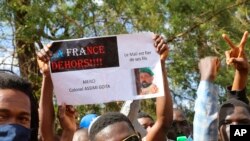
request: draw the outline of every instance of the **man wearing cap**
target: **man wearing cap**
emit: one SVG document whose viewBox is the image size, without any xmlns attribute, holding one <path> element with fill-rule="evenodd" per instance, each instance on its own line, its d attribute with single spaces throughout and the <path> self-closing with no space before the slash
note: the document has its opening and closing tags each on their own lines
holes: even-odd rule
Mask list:
<svg viewBox="0 0 250 141">
<path fill-rule="evenodd" d="M 141 86 L 141 90 L 140 94 L 142 95 L 149 94 L 153 94 L 158 92 L 158 89 L 156 85 L 154 83 L 153 85 L 154 74 L 150 68 L 146 67 L 144 68 L 140 68 L 139 70 L 140 82 Z"/>
</svg>

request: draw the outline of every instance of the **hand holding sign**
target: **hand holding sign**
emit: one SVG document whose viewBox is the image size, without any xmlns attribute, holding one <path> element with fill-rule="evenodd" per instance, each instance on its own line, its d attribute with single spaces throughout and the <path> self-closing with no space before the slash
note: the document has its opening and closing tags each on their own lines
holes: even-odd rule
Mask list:
<svg viewBox="0 0 250 141">
<path fill-rule="evenodd" d="M 248 34 L 248 33 L 246 30 L 243 36 L 239 45 L 237 46 L 233 44 L 231 40 L 230 40 L 226 34 L 221 35 L 228 44 L 231 48 L 231 49 L 225 52 L 226 58 L 226 62 L 229 66 L 231 64 L 238 70 L 248 70 L 248 61 L 245 53 L 244 50 L 245 45 L 247 40 Z"/>
<path fill-rule="evenodd" d="M 155 41 L 154 45 L 158 54 L 159 54 L 162 61 L 165 61 L 166 57 L 167 59 L 169 49 L 167 45 L 164 40 L 163 36 L 161 36 L 157 34 L 156 33 L 153 37 L 154 42 Z"/>
<path fill-rule="evenodd" d="M 48 70 L 48 61 L 50 58 L 50 66 L 51 76 L 58 104 L 66 103 L 72 105 L 103 103 L 107 102 L 124 100 L 152 98 L 164 95 L 163 80 L 161 63 L 167 58 L 168 48 L 162 37 L 148 32 L 146 33 L 126 34 L 122 35 L 99 37 L 54 41 L 51 45 L 52 57 L 48 48 L 46 48 L 38 54 L 38 60 L 42 62 L 39 65 L 42 71 Z M 150 91 L 145 95 L 141 95 L 137 90 L 137 73 L 134 72 L 141 68 L 149 68 L 154 72 L 158 72 L 154 74 L 154 78 L 151 83 L 156 85 L 155 91 Z M 153 34 L 154 36 L 152 41 Z"/>
<path fill-rule="evenodd" d="M 49 66 L 48 62 L 49 62 L 51 55 L 52 57 L 52 52 L 48 49 L 52 46 L 47 45 L 49 46 L 44 46 L 44 48 L 37 52 L 37 60 L 39 68 L 42 74 L 47 75 L 45 76 L 49 75 L 50 71 L 49 73 Z"/>
</svg>

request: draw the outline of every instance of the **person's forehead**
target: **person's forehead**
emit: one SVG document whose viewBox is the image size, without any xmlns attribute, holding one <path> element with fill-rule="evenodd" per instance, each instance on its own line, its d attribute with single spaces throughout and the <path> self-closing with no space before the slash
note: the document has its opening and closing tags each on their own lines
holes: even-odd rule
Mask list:
<svg viewBox="0 0 250 141">
<path fill-rule="evenodd" d="M 250 119 L 250 113 L 245 107 L 241 106 L 235 106 L 233 110 L 233 112 L 229 113 L 228 111 L 227 115 L 228 114 L 226 117 L 226 119 L 237 118 L 241 119 L 246 118 Z"/>
<path fill-rule="evenodd" d="M 85 141 L 89 140 L 88 135 L 88 130 L 85 128 L 83 128 L 78 130 L 74 133 L 73 138 L 73 140 L 71 141 L 77 141 L 82 140 L 80 141 Z"/>
<path fill-rule="evenodd" d="M 137 119 L 139 120 L 137 121 L 145 123 L 150 123 L 150 124 L 154 122 L 151 118 L 147 117 L 142 117 Z"/>
<path fill-rule="evenodd" d="M 183 112 L 179 110 L 174 110 L 173 115 L 173 120 L 185 120 L 186 118 Z"/>
<path fill-rule="evenodd" d="M 244 113 L 248 115 L 250 115 L 250 111 L 247 111 L 249 110 L 245 107 L 241 106 L 235 106 L 235 110 L 233 111 Z"/>
<path fill-rule="evenodd" d="M 100 132 L 96 134 L 96 141 L 119 141 L 134 133 L 135 131 L 131 128 L 129 126 L 126 122 L 122 121 L 123 122 L 117 122 L 110 125 L 101 130 Z"/>
<path fill-rule="evenodd" d="M 22 92 L 17 90 L 11 89 L 0 89 L 0 106 L 2 107 L 11 108 L 15 108 L 24 109 L 22 110 L 28 109 L 30 112 L 30 101 L 28 96 Z"/>
</svg>

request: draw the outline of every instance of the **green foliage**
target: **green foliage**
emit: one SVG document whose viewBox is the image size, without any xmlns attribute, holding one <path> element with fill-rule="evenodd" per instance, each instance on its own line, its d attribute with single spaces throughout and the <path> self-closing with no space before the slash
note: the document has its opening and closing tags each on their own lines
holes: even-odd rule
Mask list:
<svg viewBox="0 0 250 141">
<path fill-rule="evenodd" d="M 156 107 L 156 100 L 154 99 L 144 99 L 146 100 L 141 100 L 141 105 L 143 105 L 140 110 L 141 111 L 147 113 L 149 113 L 155 120 L 156 118 L 156 109 L 155 111 Z"/>
</svg>

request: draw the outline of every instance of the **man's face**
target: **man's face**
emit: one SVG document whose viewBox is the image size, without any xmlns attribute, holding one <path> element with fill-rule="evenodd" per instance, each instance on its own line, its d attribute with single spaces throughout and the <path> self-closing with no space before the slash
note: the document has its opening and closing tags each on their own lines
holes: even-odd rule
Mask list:
<svg viewBox="0 0 250 141">
<path fill-rule="evenodd" d="M 223 141 L 229 141 L 230 133 L 230 125 L 250 125 L 250 114 L 246 108 L 244 107 L 238 106 L 233 107 L 235 108 L 229 109 L 229 110 L 228 114 L 223 122 L 223 124 L 219 127 L 219 131 L 220 139 Z M 232 110 L 233 110 L 233 112 L 229 112 Z"/>
<path fill-rule="evenodd" d="M 27 95 L 20 91 L 11 89 L 0 89 L 0 125 L 5 124 L 18 124 L 23 126 L 27 128 L 30 128 L 31 114 L 30 108 L 31 106 L 30 101 Z"/>
<path fill-rule="evenodd" d="M 172 126 L 169 131 L 168 134 L 168 138 L 174 140 L 176 140 L 179 135 L 185 135 L 187 138 L 190 134 L 190 127 L 185 117 L 185 116 L 182 111 L 176 110 L 174 110 L 173 115 L 173 121 Z"/>
<path fill-rule="evenodd" d="M 138 121 L 140 124 L 141 125 L 145 128 L 143 129 L 146 129 L 148 133 L 150 129 L 154 124 L 154 122 L 151 118 L 145 117 L 141 117 L 143 118 L 138 118 Z"/>
<path fill-rule="evenodd" d="M 145 72 L 140 72 L 140 82 L 142 87 L 145 88 L 146 88 L 152 84 L 153 80 L 153 76 L 152 76 L 149 74 Z"/>
<path fill-rule="evenodd" d="M 110 125 L 101 130 L 100 132 L 96 134 L 95 139 L 95 141 L 121 141 L 134 134 L 136 134 L 134 130 L 130 128 L 126 122 L 122 121 L 123 122 L 118 122 Z"/>
</svg>

